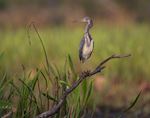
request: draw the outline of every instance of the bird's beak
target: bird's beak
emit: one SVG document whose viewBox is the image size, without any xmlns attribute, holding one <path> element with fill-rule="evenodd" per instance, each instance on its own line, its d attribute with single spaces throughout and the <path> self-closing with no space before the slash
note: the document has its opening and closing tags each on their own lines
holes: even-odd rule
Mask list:
<svg viewBox="0 0 150 118">
<path fill-rule="evenodd" d="M 85 22 L 83 18 L 82 20 L 74 20 L 71 22 L 76 23 L 81 22 Z"/>
<path fill-rule="evenodd" d="M 81 19 L 80 22 L 85 22 L 85 20 L 83 19 Z"/>
</svg>

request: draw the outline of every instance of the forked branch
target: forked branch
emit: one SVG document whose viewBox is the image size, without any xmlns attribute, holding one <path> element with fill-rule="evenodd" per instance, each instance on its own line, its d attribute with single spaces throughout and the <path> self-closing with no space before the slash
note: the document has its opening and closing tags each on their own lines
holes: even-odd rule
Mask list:
<svg viewBox="0 0 150 118">
<path fill-rule="evenodd" d="M 58 114 L 58 112 L 63 105 L 67 97 L 70 93 L 74 91 L 74 89 L 76 89 L 79 85 L 79 84 L 83 82 L 83 80 L 84 80 L 88 77 L 90 77 L 96 74 L 101 72 L 105 67 L 105 64 L 109 61 L 113 59 L 121 58 L 125 58 L 131 56 L 130 54 L 126 55 L 113 55 L 107 58 L 101 62 L 100 63 L 94 70 L 86 71 L 82 72 L 79 76 L 79 79 L 75 82 L 74 82 L 70 88 L 66 89 L 66 90 L 60 99 L 58 103 L 59 104 L 57 104 L 50 110 L 44 112 L 38 115 L 36 118 L 47 118 L 56 114 L 57 112 Z"/>
</svg>

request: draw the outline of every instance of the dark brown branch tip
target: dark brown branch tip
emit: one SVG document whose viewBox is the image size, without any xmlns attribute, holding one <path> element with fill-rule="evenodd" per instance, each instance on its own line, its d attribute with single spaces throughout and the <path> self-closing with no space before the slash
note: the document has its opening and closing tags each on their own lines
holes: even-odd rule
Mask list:
<svg viewBox="0 0 150 118">
<path fill-rule="evenodd" d="M 122 55 L 118 55 L 114 54 L 113 56 L 112 54 L 112 58 L 125 58 L 131 56 L 131 54 Z"/>
<path fill-rule="evenodd" d="M 100 72 L 107 66 L 103 66 L 98 68 L 98 72 Z"/>
</svg>

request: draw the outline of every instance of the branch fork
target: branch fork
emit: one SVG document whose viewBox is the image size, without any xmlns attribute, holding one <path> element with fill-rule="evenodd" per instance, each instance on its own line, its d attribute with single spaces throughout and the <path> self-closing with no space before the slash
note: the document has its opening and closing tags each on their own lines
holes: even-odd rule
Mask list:
<svg viewBox="0 0 150 118">
<path fill-rule="evenodd" d="M 99 64 L 95 69 L 91 71 L 92 70 L 85 71 L 81 73 L 78 80 L 74 82 L 70 88 L 66 89 L 66 90 L 58 102 L 58 104 L 57 104 L 50 110 L 44 112 L 38 115 L 36 118 L 47 118 L 55 115 L 60 110 L 64 103 L 68 95 L 76 89 L 83 81 L 84 80 L 88 77 L 90 77 L 96 74 L 101 72 L 105 67 L 105 64 L 109 61 L 113 59 L 117 59 L 124 58 L 131 56 L 131 54 L 123 55 L 117 55 L 113 54 L 115 55 L 110 56 L 101 62 Z"/>
</svg>

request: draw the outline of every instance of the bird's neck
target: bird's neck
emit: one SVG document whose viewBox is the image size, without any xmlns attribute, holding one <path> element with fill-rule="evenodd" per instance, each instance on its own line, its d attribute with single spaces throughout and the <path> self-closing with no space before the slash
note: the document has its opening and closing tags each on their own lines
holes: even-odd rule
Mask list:
<svg viewBox="0 0 150 118">
<path fill-rule="evenodd" d="M 84 31 L 85 35 L 87 33 L 89 33 L 89 31 L 92 27 L 93 25 L 92 21 L 88 21 L 90 22 L 87 22 L 87 24 L 85 28 L 85 33 Z"/>
</svg>

